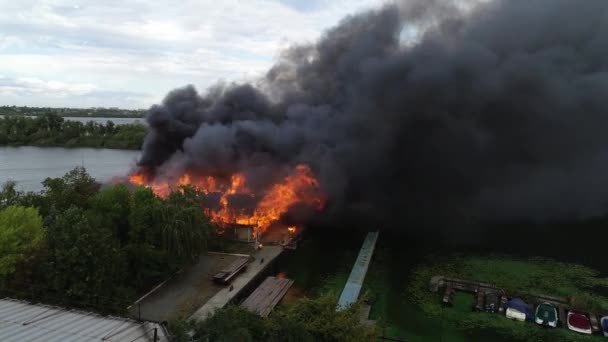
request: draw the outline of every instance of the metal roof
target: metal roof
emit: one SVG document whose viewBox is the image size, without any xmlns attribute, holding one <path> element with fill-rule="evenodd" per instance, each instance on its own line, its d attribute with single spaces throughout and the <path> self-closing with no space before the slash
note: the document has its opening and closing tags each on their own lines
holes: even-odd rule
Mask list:
<svg viewBox="0 0 608 342">
<path fill-rule="evenodd" d="M 139 322 L 127 318 L 108 316 L 102 316 L 94 313 L 39 304 L 33 304 L 13 299 L 5 298 L 0 300 L 0 341 L 7 342 L 20 342 L 24 341 L 39 342 L 64 342 L 97 341 L 152 342 L 155 328 L 157 332 L 157 342 L 168 342 L 169 340 L 162 326 L 152 322 Z"/>
<path fill-rule="evenodd" d="M 368 267 L 372 257 L 379 232 L 369 232 L 364 241 L 346 284 L 342 292 L 338 302 L 337 310 L 340 311 L 346 308 L 357 301 L 361 289 L 367 272 Z"/>
</svg>

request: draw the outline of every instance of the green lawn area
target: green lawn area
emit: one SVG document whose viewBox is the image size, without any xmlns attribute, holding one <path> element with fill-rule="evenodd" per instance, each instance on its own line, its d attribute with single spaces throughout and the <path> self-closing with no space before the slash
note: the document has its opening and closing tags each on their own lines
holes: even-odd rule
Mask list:
<svg viewBox="0 0 608 342">
<path fill-rule="evenodd" d="M 541 294 L 563 297 L 570 295 L 584 305 L 607 306 L 608 300 L 597 292 L 608 287 L 608 281 L 593 270 L 579 265 L 561 263 L 545 259 L 523 260 L 504 256 L 486 257 L 456 256 L 428 258 L 417 264 L 409 270 L 404 269 L 401 273 L 392 261 L 395 258 L 385 251 L 379 251 L 375 257 L 366 279 L 364 289 L 374 303 L 371 315 L 372 319 L 377 319 L 386 337 L 412 341 L 601 341 L 605 339 L 600 336 L 587 336 L 579 335 L 564 328 L 552 329 L 541 328 L 532 323 L 525 323 L 512 321 L 499 314 L 477 313 L 471 310 L 474 299 L 472 295 L 456 292 L 453 307 L 444 307 L 441 303 L 442 294 L 432 293 L 428 290 L 428 280 L 435 275 L 442 275 L 492 283 L 510 290 L 512 295 Z"/>
</svg>

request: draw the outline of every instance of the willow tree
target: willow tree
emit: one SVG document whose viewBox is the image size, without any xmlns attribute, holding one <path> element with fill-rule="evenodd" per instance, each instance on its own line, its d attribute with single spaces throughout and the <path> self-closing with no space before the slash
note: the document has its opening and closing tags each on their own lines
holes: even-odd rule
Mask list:
<svg viewBox="0 0 608 342">
<path fill-rule="evenodd" d="M 183 187 L 178 191 L 172 192 L 164 202 L 161 212 L 161 218 L 162 244 L 171 258 L 179 263 L 192 262 L 206 249 L 208 239 L 210 235 L 212 227 L 208 218 L 204 214 L 200 194 L 193 189 L 188 187 Z"/>
</svg>

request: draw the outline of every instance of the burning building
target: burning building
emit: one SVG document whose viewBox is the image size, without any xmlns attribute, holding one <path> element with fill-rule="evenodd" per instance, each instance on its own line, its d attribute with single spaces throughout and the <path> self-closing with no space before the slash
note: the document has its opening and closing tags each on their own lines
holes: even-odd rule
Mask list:
<svg viewBox="0 0 608 342">
<path fill-rule="evenodd" d="M 206 175 L 196 171 L 186 172 L 173 179 L 165 177 L 161 178 L 152 178 L 143 172 L 135 173 L 130 176 L 131 183 L 149 187 L 158 195 L 162 197 L 167 196 L 170 192 L 178 189 L 182 186 L 190 186 L 202 193 L 206 213 L 212 221 L 221 226 L 229 225 L 254 226 L 253 234 L 264 231 L 272 225 L 278 223 L 282 217 L 291 208 L 295 206 L 303 206 L 316 210 L 322 210 L 324 205 L 324 197 L 319 187 L 319 183 L 307 165 L 301 164 L 295 166 L 287 175 L 261 192 L 252 191 L 244 174 L 240 173 L 233 174 L 229 177 L 223 178 Z"/>
</svg>

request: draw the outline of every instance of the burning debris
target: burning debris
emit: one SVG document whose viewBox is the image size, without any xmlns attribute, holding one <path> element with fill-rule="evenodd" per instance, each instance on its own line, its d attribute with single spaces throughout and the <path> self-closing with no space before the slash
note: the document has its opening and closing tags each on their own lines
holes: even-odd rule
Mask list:
<svg viewBox="0 0 608 342">
<path fill-rule="evenodd" d="M 608 114 L 608 19 L 608 2 L 604 0 L 573 1 L 565 0 L 512 1 L 502 0 L 469 2 L 409 0 L 346 18 L 314 44 L 295 46 L 283 52 L 276 64 L 255 84 L 220 84 L 201 94 L 191 86 L 173 90 L 161 104 L 151 107 L 146 117 L 150 128 L 137 169 L 130 178 L 133 183 L 149 185 L 161 196 L 180 184 L 194 185 L 206 194 L 212 218 L 219 222 L 246 222 L 265 228 L 298 204 L 320 209 L 328 198 L 323 217 L 400 226 L 406 221 L 427 224 L 484 219 L 558 219 L 605 214 L 608 201 L 608 189 Z"/>
</svg>

